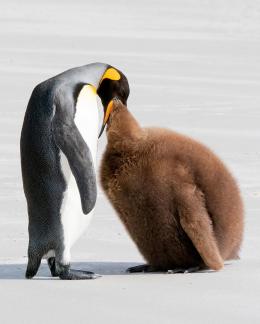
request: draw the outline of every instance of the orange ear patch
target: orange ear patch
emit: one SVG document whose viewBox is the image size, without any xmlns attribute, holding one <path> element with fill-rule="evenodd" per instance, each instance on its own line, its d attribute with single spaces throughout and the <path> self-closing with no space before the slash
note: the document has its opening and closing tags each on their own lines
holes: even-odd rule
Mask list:
<svg viewBox="0 0 260 324">
<path fill-rule="evenodd" d="M 108 68 L 110 69 L 107 69 L 103 76 L 101 80 L 101 82 L 105 79 L 115 80 L 115 81 L 120 79 L 121 77 L 119 73 L 116 69 L 112 68 Z"/>
</svg>

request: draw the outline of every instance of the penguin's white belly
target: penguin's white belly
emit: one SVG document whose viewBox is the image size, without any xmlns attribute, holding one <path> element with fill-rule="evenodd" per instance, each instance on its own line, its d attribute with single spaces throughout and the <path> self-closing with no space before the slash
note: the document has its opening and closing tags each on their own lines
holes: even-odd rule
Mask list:
<svg viewBox="0 0 260 324">
<path fill-rule="evenodd" d="M 66 174 L 65 178 L 67 183 L 67 189 L 64 194 L 63 199 L 61 211 L 61 217 L 66 245 L 68 244 L 71 247 L 75 242 L 83 233 L 86 229 L 90 222 L 91 218 L 93 214 L 93 209 L 89 214 L 85 215 L 82 210 L 81 201 L 78 189 L 77 184 L 73 175 L 70 170 L 70 168 L 67 159 L 63 153 L 61 153 L 62 167 L 64 175 Z"/>
<path fill-rule="evenodd" d="M 60 213 L 62 226 L 63 226 L 64 244 L 65 249 L 64 254 L 64 261 L 69 260 L 70 258 L 70 248 L 84 232 L 88 226 L 93 215 L 94 209 L 86 215 L 83 213 L 79 191 L 76 181 L 72 173 L 66 156 L 60 151 L 61 165 L 62 170 L 67 186 L 66 191 L 64 192 L 62 204 Z M 96 167 L 96 156 L 98 132 L 98 111 L 96 95 L 89 86 L 85 86 L 81 91 L 77 101 L 76 114 L 74 120 L 76 125 L 89 148 L 91 153 L 95 169 Z"/>
</svg>

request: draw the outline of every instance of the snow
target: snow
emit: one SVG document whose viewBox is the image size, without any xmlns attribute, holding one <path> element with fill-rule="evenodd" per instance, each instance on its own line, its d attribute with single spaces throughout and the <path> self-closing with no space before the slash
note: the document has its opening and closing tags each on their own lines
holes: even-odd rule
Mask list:
<svg viewBox="0 0 260 324">
<path fill-rule="evenodd" d="M 134 323 L 260 323 L 260 145 L 260 95 L 260 2 L 256 0 L 213 0 L 117 1 L 57 1 L 10 0 L 0 2 L 0 96 L 1 100 L 0 115 L 0 285 L 0 322 L 5 324 L 14 323 Z M 233 172 L 241 187 L 246 209 L 246 228 L 241 260 L 227 263 L 223 271 L 173 275 L 167 274 L 131 275 L 124 272 L 127 267 L 143 262 L 142 258 L 101 191 L 99 191 L 96 213 L 89 229 L 73 248 L 72 255 L 74 267 L 94 270 L 104 276 L 98 280 L 71 282 L 51 279 L 47 267 L 44 263 L 36 279 L 29 281 L 24 279 L 28 236 L 26 204 L 22 188 L 19 155 L 19 137 L 25 109 L 32 89 L 39 82 L 69 68 L 97 61 L 106 62 L 121 69 L 129 78 L 131 93 L 128 106 L 141 124 L 171 128 L 195 137 L 211 147 L 225 162 Z M 99 144 L 99 161 L 105 146 L 106 140 L 104 135 Z"/>
</svg>

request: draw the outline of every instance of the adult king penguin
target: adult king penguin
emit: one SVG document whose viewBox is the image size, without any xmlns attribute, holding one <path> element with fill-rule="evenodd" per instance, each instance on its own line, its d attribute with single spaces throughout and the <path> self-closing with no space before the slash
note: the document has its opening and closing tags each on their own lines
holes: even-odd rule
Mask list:
<svg viewBox="0 0 260 324">
<path fill-rule="evenodd" d="M 41 83 L 34 88 L 26 112 L 22 129 L 20 146 L 21 150 L 21 161 L 24 190 L 27 202 L 29 221 L 29 232 L 28 263 L 26 273 L 27 279 L 36 276 L 42 258 L 47 258 L 52 276 L 58 276 L 62 279 L 92 279 L 98 276 L 88 271 L 74 270 L 70 268 L 70 250 L 73 244 L 83 233 L 90 221 L 96 201 L 97 192 L 96 185 L 95 166 L 99 123 L 97 101 L 98 94 L 104 107 L 104 123 L 108 115 L 107 108 L 108 104 L 112 98 L 117 97 L 126 104 L 129 93 L 129 86 L 126 77 L 118 70 L 107 64 L 97 63 L 71 69 Z"/>
</svg>

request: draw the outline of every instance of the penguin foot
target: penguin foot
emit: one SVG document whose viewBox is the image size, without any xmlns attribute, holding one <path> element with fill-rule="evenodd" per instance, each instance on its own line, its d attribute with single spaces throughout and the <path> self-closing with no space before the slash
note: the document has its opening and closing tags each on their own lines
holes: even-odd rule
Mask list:
<svg viewBox="0 0 260 324">
<path fill-rule="evenodd" d="M 34 255 L 33 253 L 29 253 L 28 258 L 28 262 L 25 277 L 28 279 L 32 279 L 36 274 L 40 266 L 41 262 L 41 257 L 38 255 Z"/>
<path fill-rule="evenodd" d="M 144 265 L 140 265 L 128 268 L 127 271 L 127 272 L 132 273 L 136 273 L 141 272 L 145 273 L 160 272 L 164 272 L 168 274 L 185 273 L 191 273 L 196 272 L 202 269 L 200 266 L 193 267 L 187 268 L 176 268 L 167 270 L 162 268 L 145 264 Z"/>
<path fill-rule="evenodd" d="M 141 272 L 145 273 L 160 272 L 162 271 L 162 269 L 158 267 L 153 266 L 145 264 L 141 265 L 140 265 L 128 268 L 126 271 L 126 272 L 131 273 L 137 273 Z"/>
<path fill-rule="evenodd" d="M 198 271 L 201 270 L 201 267 L 197 266 L 196 267 L 184 268 L 179 268 L 171 269 L 167 271 L 167 274 L 171 274 L 182 273 L 184 274 L 189 273 L 193 273 Z"/>
<path fill-rule="evenodd" d="M 78 270 L 72 269 L 71 270 L 70 265 L 64 265 L 58 262 L 59 263 L 56 262 L 55 257 L 52 257 L 48 259 L 48 265 L 50 269 L 51 273 L 53 277 L 58 277 L 63 280 L 82 280 L 95 279 L 101 277 L 101 276 L 92 272 L 88 271 Z"/>
<path fill-rule="evenodd" d="M 61 271 L 59 275 L 60 279 L 65 280 L 84 280 L 95 279 L 100 277 L 102 276 L 89 271 L 77 270 L 73 269 L 69 269 L 65 271 Z"/>
<path fill-rule="evenodd" d="M 56 261 L 56 266 L 58 273 L 59 278 L 63 280 L 82 280 L 95 279 L 101 277 L 101 276 L 92 272 L 88 271 L 79 270 L 71 269 L 69 264 L 64 265 L 64 264 L 57 262 Z"/>
<path fill-rule="evenodd" d="M 48 265 L 52 276 L 54 277 L 58 277 L 59 275 L 58 270 L 57 272 L 55 257 L 50 257 L 48 260 Z"/>
</svg>

